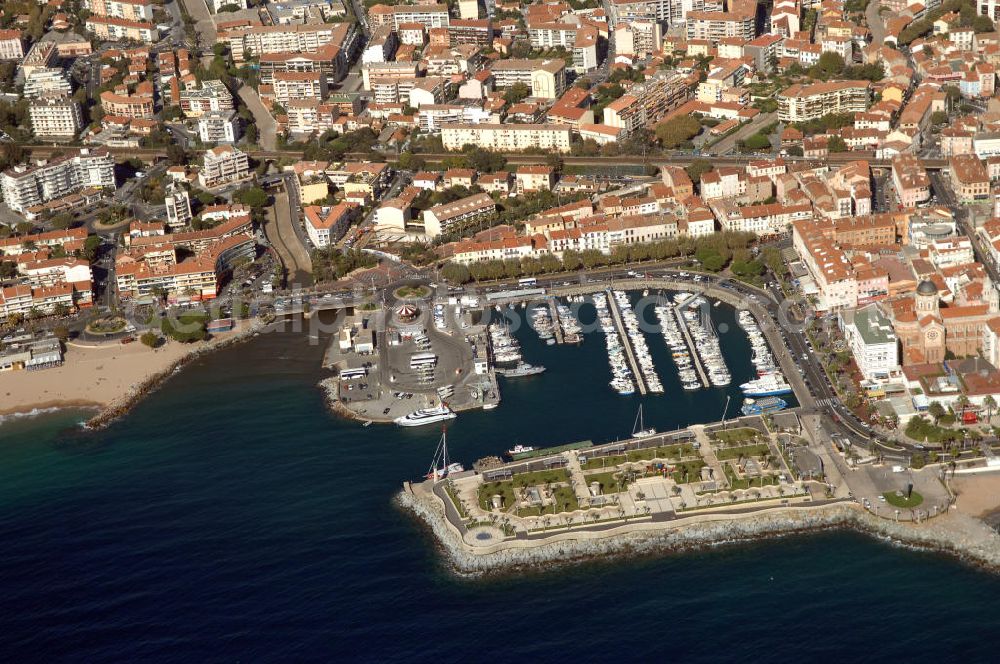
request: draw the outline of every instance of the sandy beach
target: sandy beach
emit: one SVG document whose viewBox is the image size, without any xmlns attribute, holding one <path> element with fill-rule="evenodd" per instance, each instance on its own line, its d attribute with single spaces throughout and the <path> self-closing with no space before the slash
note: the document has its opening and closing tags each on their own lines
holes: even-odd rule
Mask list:
<svg viewBox="0 0 1000 664">
<path fill-rule="evenodd" d="M 57 407 L 83 407 L 106 408 L 127 399 L 134 390 L 189 355 L 230 341 L 248 327 L 249 323 L 241 320 L 242 325 L 228 333 L 221 334 L 204 343 L 186 344 L 170 341 L 158 349 L 151 349 L 138 342 L 125 345 L 114 343 L 103 346 L 67 344 L 64 366 L 38 371 L 17 371 L 0 373 L 0 415 Z"/>
</svg>

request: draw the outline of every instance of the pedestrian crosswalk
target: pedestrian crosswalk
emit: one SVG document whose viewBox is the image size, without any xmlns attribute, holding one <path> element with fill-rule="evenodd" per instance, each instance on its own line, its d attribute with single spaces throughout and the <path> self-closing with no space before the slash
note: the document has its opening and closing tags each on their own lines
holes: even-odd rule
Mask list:
<svg viewBox="0 0 1000 664">
<path fill-rule="evenodd" d="M 837 400 L 837 399 L 832 397 L 828 398 L 820 399 L 816 400 L 816 405 L 821 407 L 830 406 L 834 406 Z"/>
</svg>

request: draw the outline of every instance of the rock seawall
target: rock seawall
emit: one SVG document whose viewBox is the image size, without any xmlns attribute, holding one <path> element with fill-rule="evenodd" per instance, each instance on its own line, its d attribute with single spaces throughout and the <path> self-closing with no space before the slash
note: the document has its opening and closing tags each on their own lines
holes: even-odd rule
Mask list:
<svg viewBox="0 0 1000 664">
<path fill-rule="evenodd" d="M 959 515 L 950 514 L 930 523 L 919 525 L 896 523 L 877 518 L 849 503 L 803 508 L 787 508 L 728 518 L 714 518 L 684 523 L 645 524 L 634 530 L 624 527 L 617 532 L 589 532 L 563 533 L 547 541 L 508 540 L 496 550 L 476 553 L 464 543 L 458 533 L 446 520 L 439 501 L 404 489 L 396 497 L 397 504 L 415 515 L 428 525 L 456 571 L 462 574 L 482 574 L 554 563 L 561 564 L 599 557 L 649 554 L 684 550 L 803 532 L 835 528 L 848 528 L 904 545 L 947 552 L 971 563 L 1000 571 L 1000 535 L 980 521 Z"/>
</svg>

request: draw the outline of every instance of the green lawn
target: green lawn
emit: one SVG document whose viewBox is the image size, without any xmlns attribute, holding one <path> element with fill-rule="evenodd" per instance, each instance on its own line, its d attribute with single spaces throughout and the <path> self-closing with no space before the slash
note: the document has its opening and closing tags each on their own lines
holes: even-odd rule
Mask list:
<svg viewBox="0 0 1000 664">
<path fill-rule="evenodd" d="M 769 475 L 764 475 L 760 477 L 748 478 L 740 478 L 729 464 L 724 465 L 726 475 L 731 489 L 748 489 L 752 487 L 756 487 L 772 485 L 776 485 L 780 482 L 777 476 Z"/>
<path fill-rule="evenodd" d="M 589 488 L 590 483 L 596 481 L 601 485 L 603 494 L 608 495 L 620 492 L 625 491 L 628 483 L 624 476 L 619 479 L 615 477 L 616 472 L 611 472 L 591 474 L 585 476 L 586 482 Z M 620 490 L 619 487 L 619 480 L 620 482 Z"/>
<path fill-rule="evenodd" d="M 716 455 L 719 460 L 739 459 L 741 456 L 761 458 L 770 452 L 768 444 L 756 444 L 726 448 L 720 448 L 716 450 Z"/>
<path fill-rule="evenodd" d="M 630 451 L 623 455 L 613 455 L 605 457 L 588 457 L 586 462 L 580 465 L 583 470 L 589 470 L 613 467 L 627 461 L 632 462 L 650 461 L 654 459 L 667 460 L 678 460 L 682 458 L 696 455 L 693 447 L 689 444 L 662 446 L 640 450 Z"/>
<path fill-rule="evenodd" d="M 675 482 L 679 484 L 700 481 L 701 477 L 700 470 L 706 465 L 704 461 L 700 460 L 694 461 L 687 461 L 676 464 L 675 470 L 671 475 Z M 685 471 L 687 474 L 685 477 Z"/>
<path fill-rule="evenodd" d="M 885 498 L 887 503 L 895 507 L 907 509 L 919 506 L 923 501 L 922 495 L 915 491 L 912 491 L 908 499 L 905 495 L 900 496 L 893 492 L 886 492 L 882 494 Z"/>
<path fill-rule="evenodd" d="M 486 511 L 493 511 L 491 503 L 491 496 L 498 494 L 503 497 L 504 511 L 514 505 L 515 499 L 512 482 L 508 481 L 493 482 L 485 483 L 479 488 L 478 496 L 480 508 Z"/>
<path fill-rule="evenodd" d="M 739 428 L 741 429 L 723 430 L 714 432 L 710 435 L 713 439 L 725 444 L 732 444 L 752 440 L 762 435 L 760 431 L 752 428 Z"/>
<path fill-rule="evenodd" d="M 606 468 L 610 468 L 621 464 L 627 461 L 626 457 L 622 455 L 614 455 L 602 457 L 588 457 L 586 462 L 580 465 L 582 470 L 589 470 Z"/>
<path fill-rule="evenodd" d="M 513 484 L 517 487 L 523 487 L 543 485 L 548 483 L 569 482 L 569 473 L 566 469 L 560 468 L 558 469 L 538 471 L 517 474 L 513 476 Z"/>
</svg>

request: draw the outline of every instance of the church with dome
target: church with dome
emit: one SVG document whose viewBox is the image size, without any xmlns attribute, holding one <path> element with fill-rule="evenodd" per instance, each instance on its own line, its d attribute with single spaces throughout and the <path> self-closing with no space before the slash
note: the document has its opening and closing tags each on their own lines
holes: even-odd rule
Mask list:
<svg viewBox="0 0 1000 664">
<path fill-rule="evenodd" d="M 976 356 L 983 348 L 988 326 L 1000 313 L 995 289 L 989 288 L 987 297 L 977 301 L 956 303 L 950 293 L 946 294 L 951 301 L 944 301 L 940 288 L 934 281 L 927 279 L 920 282 L 912 296 L 899 298 L 886 304 L 901 346 L 900 351 L 901 364 L 906 365 L 943 362 L 949 352 L 956 357 Z"/>
</svg>

